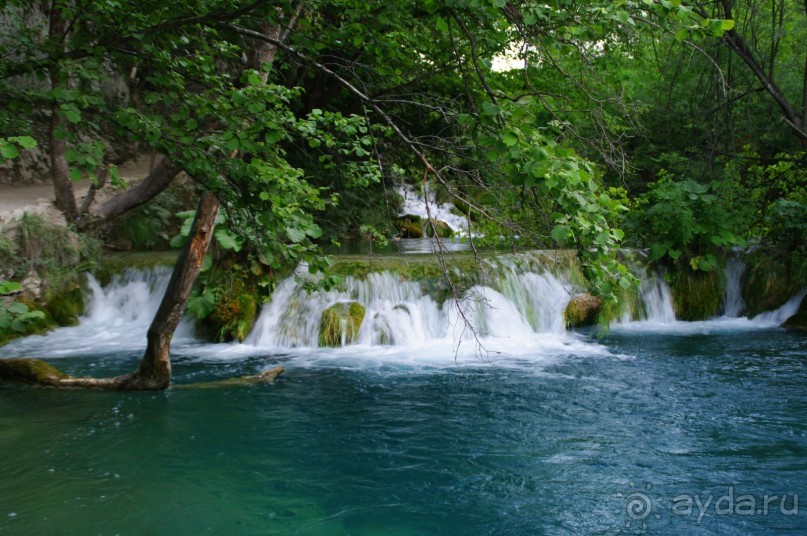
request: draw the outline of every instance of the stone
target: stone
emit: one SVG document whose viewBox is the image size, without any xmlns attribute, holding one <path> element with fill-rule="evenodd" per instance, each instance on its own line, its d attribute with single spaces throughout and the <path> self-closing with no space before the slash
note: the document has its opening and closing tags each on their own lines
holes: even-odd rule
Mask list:
<svg viewBox="0 0 807 536">
<path fill-rule="evenodd" d="M 596 324 L 597 316 L 601 311 L 603 303 L 600 298 L 589 293 L 584 293 L 576 296 L 571 299 L 564 312 L 564 316 L 567 326 L 571 327 L 588 326 Z"/>
</svg>

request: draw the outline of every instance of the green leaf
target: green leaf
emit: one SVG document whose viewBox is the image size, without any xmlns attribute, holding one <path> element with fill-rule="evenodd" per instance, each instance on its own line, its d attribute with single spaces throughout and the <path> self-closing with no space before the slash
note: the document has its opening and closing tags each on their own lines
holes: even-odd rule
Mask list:
<svg viewBox="0 0 807 536">
<path fill-rule="evenodd" d="M 187 236 L 182 234 L 178 234 L 172 238 L 169 245 L 173 248 L 181 248 L 185 243 L 187 239 Z"/>
<path fill-rule="evenodd" d="M 24 304 L 19 302 L 15 302 L 7 307 L 8 311 L 14 314 L 18 315 L 23 314 L 28 312 L 29 310 L 28 306 Z"/>
<path fill-rule="evenodd" d="M 305 232 L 297 228 L 291 227 L 286 227 L 286 233 L 287 237 L 294 243 L 298 243 L 303 241 L 306 236 Z"/>
<path fill-rule="evenodd" d="M 247 81 L 250 86 L 256 87 L 261 85 L 262 81 L 260 75 L 254 71 L 250 71 L 247 75 Z"/>
<path fill-rule="evenodd" d="M 226 229 L 218 229 L 214 232 L 218 245 L 226 250 L 232 250 L 237 252 L 241 249 L 240 245 L 234 236 Z"/>
<path fill-rule="evenodd" d="M 81 122 L 81 116 L 80 112 L 76 109 L 72 107 L 62 107 L 61 113 L 68 121 L 75 124 Z"/>
<path fill-rule="evenodd" d="M 551 232 L 551 238 L 557 243 L 563 243 L 571 235 L 571 231 L 568 226 L 559 224 L 554 227 Z"/>
<path fill-rule="evenodd" d="M 491 102 L 482 102 L 482 111 L 484 115 L 491 116 L 495 116 L 499 114 L 500 110 L 499 106 Z"/>
<path fill-rule="evenodd" d="M 21 287 L 20 283 L 16 282 L 8 281 L 0 281 L 0 294 L 7 294 L 18 291 Z"/>
<path fill-rule="evenodd" d="M 25 149 L 31 149 L 37 146 L 37 143 L 35 139 L 29 136 L 16 136 L 8 139 L 14 142 L 20 146 Z"/>
<path fill-rule="evenodd" d="M 735 21 L 731 19 L 725 19 L 727 20 L 722 20 L 721 25 L 722 29 L 726 31 L 731 30 L 735 27 Z"/>
<path fill-rule="evenodd" d="M 19 156 L 19 152 L 16 146 L 9 144 L 0 145 L 0 153 L 3 157 L 7 159 L 11 159 L 15 158 Z"/>
<path fill-rule="evenodd" d="M 322 229 L 319 226 L 315 224 L 311 224 L 309 228 L 307 229 L 306 234 L 312 238 L 316 239 L 321 237 L 323 233 Z"/>
<path fill-rule="evenodd" d="M 506 146 L 511 147 L 518 143 L 518 136 L 511 131 L 509 131 L 502 136 L 502 141 Z"/>
</svg>

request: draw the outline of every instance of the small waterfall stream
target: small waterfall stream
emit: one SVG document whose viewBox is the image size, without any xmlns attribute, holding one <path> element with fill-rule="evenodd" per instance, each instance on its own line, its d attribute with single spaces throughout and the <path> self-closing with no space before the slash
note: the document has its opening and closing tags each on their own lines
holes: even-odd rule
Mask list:
<svg viewBox="0 0 807 536">
<path fill-rule="evenodd" d="M 457 236 L 466 236 L 468 233 L 468 223 L 465 217 L 454 213 L 452 210 L 455 207 L 450 203 L 438 203 L 435 195 L 433 191 L 428 191 L 428 198 L 424 198 L 424 196 L 413 187 L 409 185 L 404 185 L 400 192 L 404 200 L 400 214 L 401 216 L 408 215 L 418 216 L 427 220 L 430 214 L 432 218 L 445 222 L 454 231 Z"/>
<path fill-rule="evenodd" d="M 742 278 L 745 272 L 745 264 L 739 257 L 735 256 L 728 260 L 725 271 L 726 285 L 722 307 L 724 316 L 731 318 L 739 317 L 745 308 L 745 304 L 742 297 L 741 288 Z"/>
</svg>

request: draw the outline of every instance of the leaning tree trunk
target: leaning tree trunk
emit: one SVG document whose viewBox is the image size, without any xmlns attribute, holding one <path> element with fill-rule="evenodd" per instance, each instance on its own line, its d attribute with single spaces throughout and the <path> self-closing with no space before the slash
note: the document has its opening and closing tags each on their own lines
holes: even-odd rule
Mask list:
<svg viewBox="0 0 807 536">
<path fill-rule="evenodd" d="M 163 389 L 169 387 L 171 379 L 170 343 L 184 312 L 191 291 L 198 276 L 213 233 L 220 204 L 215 195 L 206 191 L 201 196 L 189 238 L 182 250 L 173 271 L 168 287 L 157 312 L 147 332 L 147 347 L 138 369 L 130 378 L 126 387 L 133 389 Z"/>
<path fill-rule="evenodd" d="M 202 263 L 209 246 L 220 204 L 214 194 L 205 191 L 201 196 L 188 240 L 181 252 L 173 271 L 168 287 L 157 312 L 147 332 L 147 348 L 138 368 L 134 373 L 112 378 L 53 378 L 44 384 L 57 387 L 102 389 L 119 390 L 156 390 L 168 388 L 171 382 L 170 344 L 174 333 L 182 317 L 192 288 L 201 270 Z"/>
</svg>

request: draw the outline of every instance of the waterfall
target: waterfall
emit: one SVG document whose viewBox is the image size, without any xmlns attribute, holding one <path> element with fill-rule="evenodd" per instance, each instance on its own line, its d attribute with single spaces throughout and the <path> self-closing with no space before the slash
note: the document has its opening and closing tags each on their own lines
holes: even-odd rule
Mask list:
<svg viewBox="0 0 807 536">
<path fill-rule="evenodd" d="M 318 348 L 323 312 L 337 304 L 359 303 L 365 314 L 349 338 L 342 336 L 342 346 L 351 353 L 382 362 L 393 354 L 399 359 L 432 359 L 453 364 L 459 351 L 515 356 L 553 355 L 605 351 L 600 346 L 565 328 L 564 312 L 572 296 L 586 290 L 572 283 L 575 269 L 568 256 L 539 252 L 488 259 L 464 280 L 465 290 L 457 294 L 437 276 L 418 280 L 390 271 L 372 272 L 363 277 L 345 277 L 334 289 L 309 291 L 311 276 L 302 265 L 294 275 L 280 282 L 243 345 L 230 345 L 226 356 L 265 354 L 267 350 L 309 355 L 328 360 L 333 351 Z M 34 356 L 105 355 L 126 351 L 137 354 L 145 347 L 146 333 L 169 282 L 170 268 L 129 269 L 103 288 L 92 276 L 88 276 L 88 307 L 78 326 L 56 329 L 45 335 L 14 340 L 2 349 L 2 355 Z M 643 282 L 619 322 L 612 326 L 617 330 L 639 330 L 702 333 L 725 330 L 765 329 L 777 326 L 796 313 L 807 291 L 799 293 L 777 310 L 763 313 L 752 319 L 731 317 L 743 309 L 738 290 L 743 264 L 736 259 L 727 266 L 727 289 L 724 305 L 725 317 L 699 322 L 676 322 L 670 290 L 664 278 L 637 265 L 633 268 Z M 177 329 L 172 350 L 179 355 L 207 355 L 215 359 L 223 359 L 219 345 L 205 344 L 193 338 L 193 322 L 186 317 Z M 350 308 L 337 306 L 343 312 Z"/>
<path fill-rule="evenodd" d="M 288 278 L 279 285 L 270 303 L 264 307 L 252 332 L 244 343 L 255 346 L 277 348 L 317 347 L 320 318 L 326 309 L 338 303 L 356 301 L 366 309 L 355 343 L 359 345 L 415 346 L 434 341 L 464 340 L 470 337 L 483 337 L 516 343 L 536 334 L 550 334 L 561 335 L 565 333 L 563 312 L 570 298 L 570 285 L 552 273 L 519 272 L 515 266 L 504 263 L 497 269 L 498 280 L 470 287 L 457 299 L 450 297 L 440 302 L 428 292 L 427 285 L 423 282 L 405 280 L 399 275 L 389 272 L 372 273 L 364 278 L 347 277 L 337 289 L 316 291 L 307 295 L 299 275 Z"/>
<path fill-rule="evenodd" d="M 741 288 L 741 283 L 745 270 L 745 264 L 737 255 L 728 260 L 725 270 L 726 286 L 722 305 L 723 315 L 732 318 L 739 317 L 741 312 L 745 309 L 745 304 L 742 297 Z"/>
<path fill-rule="evenodd" d="M 404 200 L 399 216 L 410 215 L 418 216 L 424 219 L 428 219 L 430 212 L 431 218 L 445 222 L 454 232 L 456 236 L 467 236 L 468 226 L 466 218 L 453 212 L 454 206 L 450 203 L 444 203 L 438 204 L 433 190 L 428 192 L 428 198 L 426 198 L 413 187 L 409 185 L 404 185 L 400 192 Z"/>
<path fill-rule="evenodd" d="M 3 349 L 12 355 L 39 357 L 45 355 L 52 357 L 75 355 L 94 355 L 116 353 L 122 350 L 140 354 L 146 346 L 146 332 L 157 311 L 171 276 L 171 267 L 156 267 L 148 269 L 128 269 L 122 274 L 114 276 L 109 284 L 103 287 L 91 274 L 87 276 L 88 294 L 86 298 L 87 305 L 85 314 L 79 318 L 79 326 L 54 329 L 43 336 L 29 337 L 12 341 Z M 186 318 L 180 324 L 174 336 L 174 341 L 182 342 L 193 339 L 193 323 Z"/>
<path fill-rule="evenodd" d="M 778 326 L 797 313 L 802 301 L 807 295 L 807 289 L 793 296 L 784 304 L 776 310 L 764 312 L 752 317 L 751 322 L 762 327 Z"/>
<path fill-rule="evenodd" d="M 653 325 L 668 324 L 676 322 L 672 296 L 669 285 L 661 274 L 650 272 L 643 266 L 636 264 L 630 267 L 641 280 L 636 303 L 627 304 L 620 319 L 616 320 L 613 324 L 623 326 L 635 322 L 640 322 Z"/>
<path fill-rule="evenodd" d="M 128 269 L 122 274 L 116 275 L 106 287 L 102 287 L 93 275 L 88 275 L 88 287 L 91 294 L 82 323 L 104 325 L 110 327 L 125 325 L 129 328 L 148 326 L 154 317 L 168 285 L 172 269 L 165 267 L 155 267 L 147 270 Z"/>
</svg>

